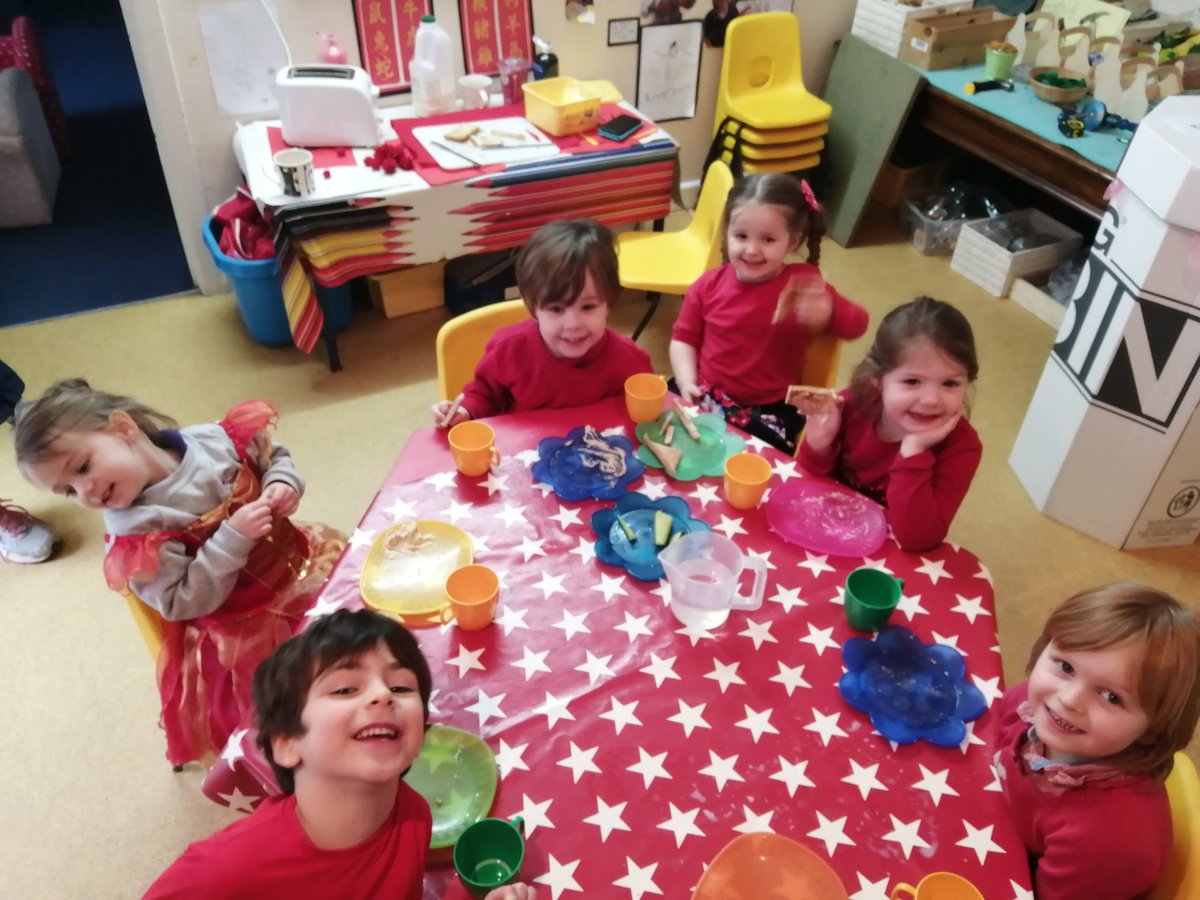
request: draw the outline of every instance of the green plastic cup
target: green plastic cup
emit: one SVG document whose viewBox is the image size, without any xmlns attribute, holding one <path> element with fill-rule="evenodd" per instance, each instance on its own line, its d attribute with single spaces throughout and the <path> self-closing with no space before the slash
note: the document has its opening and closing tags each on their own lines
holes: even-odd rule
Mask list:
<svg viewBox="0 0 1200 900">
<path fill-rule="evenodd" d="M 457 874 L 468 891 L 475 897 L 483 897 L 497 887 L 518 880 L 524 854 L 523 819 L 515 816 L 511 821 L 493 818 L 485 818 L 471 825 L 462 833 L 454 847 L 453 860 Z"/>
<path fill-rule="evenodd" d="M 859 631 L 877 631 L 885 626 L 900 599 L 903 582 L 877 569 L 864 567 L 853 570 L 846 578 L 844 600 L 846 618 L 851 627 Z"/>
<path fill-rule="evenodd" d="M 985 75 L 987 79 L 1005 80 L 1010 78 L 1017 56 L 1016 52 L 1004 52 L 998 51 L 989 46 L 986 50 L 985 57 Z"/>
</svg>

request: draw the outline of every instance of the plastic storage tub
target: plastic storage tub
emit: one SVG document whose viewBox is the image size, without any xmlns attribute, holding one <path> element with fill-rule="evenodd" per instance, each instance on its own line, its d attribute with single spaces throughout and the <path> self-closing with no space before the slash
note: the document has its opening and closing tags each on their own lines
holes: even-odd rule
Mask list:
<svg viewBox="0 0 1200 900">
<path fill-rule="evenodd" d="M 211 216 L 205 219 L 202 230 L 203 238 L 218 269 L 227 275 L 234 291 L 239 312 L 248 333 L 255 341 L 268 346 L 285 346 L 293 343 L 277 272 L 277 260 L 242 260 L 226 256 L 218 245 L 214 222 Z M 350 285 L 348 283 L 336 288 L 316 287 L 326 316 L 327 327 L 338 332 L 348 324 L 352 316 L 352 301 Z"/>
<path fill-rule="evenodd" d="M 554 136 L 562 136 L 584 132 L 597 128 L 600 105 L 605 102 L 619 102 L 621 96 L 612 84 L 606 81 L 582 81 L 569 77 L 557 77 L 528 82 L 523 85 L 525 100 L 525 118 L 535 126 Z"/>
<path fill-rule="evenodd" d="M 954 250 L 962 225 L 981 219 L 950 218 L 939 220 L 932 219 L 922 212 L 920 203 L 929 188 L 917 188 L 906 197 L 901 207 L 901 223 L 906 234 L 918 251 L 925 255 L 937 255 L 950 253 Z"/>
</svg>

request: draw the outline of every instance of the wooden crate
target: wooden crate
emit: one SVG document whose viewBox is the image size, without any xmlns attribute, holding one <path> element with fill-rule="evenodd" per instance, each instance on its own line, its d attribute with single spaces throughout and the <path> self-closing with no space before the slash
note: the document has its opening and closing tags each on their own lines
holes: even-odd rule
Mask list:
<svg viewBox="0 0 1200 900">
<path fill-rule="evenodd" d="M 1007 297 L 1015 278 L 1049 271 L 1063 258 L 1078 248 L 1083 240 L 1080 234 L 1035 209 L 1026 209 L 999 217 L 966 223 L 961 229 L 951 262 L 951 268 L 973 281 L 995 296 Z M 1027 250 L 1013 252 L 989 238 L 984 230 L 1000 222 L 1025 223 L 1056 238 L 1055 242 Z"/>
<path fill-rule="evenodd" d="M 851 29 L 852 34 L 893 57 L 899 57 L 906 24 L 912 18 L 918 16 L 953 12 L 972 8 L 973 0 L 919 0 L 916 6 L 896 0 L 858 0 Z"/>
<path fill-rule="evenodd" d="M 985 45 L 991 41 L 1004 39 L 1014 22 L 1014 17 L 1004 16 L 991 6 L 942 15 L 916 17 L 907 22 L 900 58 L 923 69 L 930 71 L 980 64 L 984 61 Z"/>
<path fill-rule="evenodd" d="M 423 265 L 413 266 L 382 274 L 367 276 L 369 291 L 373 306 L 382 311 L 386 317 L 391 318 L 443 306 L 445 301 L 443 280 L 444 272 L 444 262 L 438 262 Z"/>
<path fill-rule="evenodd" d="M 1067 304 L 1061 303 L 1045 290 L 1046 274 L 1031 277 L 1032 281 L 1019 277 L 1014 280 L 1010 290 L 1009 299 L 1031 313 L 1056 331 L 1060 328 L 1065 318 Z"/>
</svg>

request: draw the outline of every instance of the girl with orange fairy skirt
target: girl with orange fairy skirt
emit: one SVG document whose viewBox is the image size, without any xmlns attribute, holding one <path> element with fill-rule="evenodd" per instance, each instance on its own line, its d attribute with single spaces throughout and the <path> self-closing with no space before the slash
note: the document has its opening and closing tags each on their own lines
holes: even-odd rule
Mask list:
<svg viewBox="0 0 1200 900">
<path fill-rule="evenodd" d="M 345 543 L 345 535 L 326 526 L 291 523 L 305 486 L 287 450 L 269 439 L 278 412 L 265 401 L 238 404 L 218 423 L 179 428 L 173 420 L 127 397 L 96 391 L 81 379 L 56 382 L 39 400 L 18 411 L 15 432 L 18 465 L 31 483 L 103 512 L 109 546 L 103 569 L 111 589 L 131 592 L 163 619 L 163 642 L 157 665 L 168 760 L 174 765 L 215 757 L 235 730 L 252 721 L 251 677 L 258 664 L 297 630 Z"/>
</svg>

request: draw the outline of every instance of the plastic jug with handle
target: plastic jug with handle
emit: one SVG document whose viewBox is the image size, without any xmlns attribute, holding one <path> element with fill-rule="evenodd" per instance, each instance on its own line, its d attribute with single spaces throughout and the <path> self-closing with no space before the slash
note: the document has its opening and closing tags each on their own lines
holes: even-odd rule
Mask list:
<svg viewBox="0 0 1200 900">
<path fill-rule="evenodd" d="M 726 621 L 731 609 L 752 610 L 761 607 L 766 579 L 766 562 L 761 558 L 745 556 L 731 540 L 709 532 L 694 532 L 685 535 L 658 553 L 670 587 L 670 608 L 678 620 L 688 627 L 707 630 L 718 627 Z M 738 594 L 738 588 L 742 573 L 747 569 L 754 572 L 754 582 L 748 595 Z"/>
<path fill-rule="evenodd" d="M 421 117 L 453 111 L 455 107 L 455 79 L 451 40 L 447 32 L 439 26 L 433 16 L 423 16 L 415 34 L 413 57 L 409 64 L 413 108 L 416 116 Z"/>
</svg>

